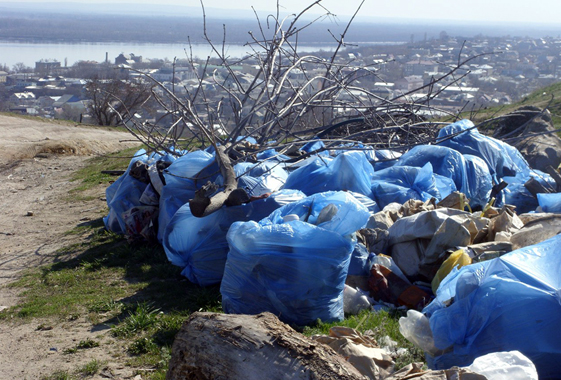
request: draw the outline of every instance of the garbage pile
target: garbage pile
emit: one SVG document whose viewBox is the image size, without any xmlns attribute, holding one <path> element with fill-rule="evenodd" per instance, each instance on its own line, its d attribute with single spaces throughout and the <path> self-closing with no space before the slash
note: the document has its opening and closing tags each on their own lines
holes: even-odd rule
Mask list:
<svg viewBox="0 0 561 380">
<path fill-rule="evenodd" d="M 276 152 L 273 148 L 234 164 L 239 187 L 248 195 L 243 205 L 225 206 L 202 219 L 192 215 L 188 201 L 207 183 L 215 184 L 216 192 L 224 182 L 212 147 L 179 155 L 138 151 L 124 175 L 106 190 L 110 213 L 103 219 L 108 230 L 127 235 L 130 240 L 157 240 L 162 244 L 171 263 L 183 268 L 182 275 L 201 287 L 220 283 L 225 313 L 254 314 L 270 311 L 284 321 L 297 325 L 342 320 L 345 313 L 358 313 L 362 308 L 407 308 L 410 314 L 401 321 L 402 334 L 425 350 L 430 368 L 440 370 L 471 365 L 480 356 L 500 352 L 519 351 L 535 363 L 540 378 L 554 378 L 561 370 L 561 256 L 556 252 L 561 243 L 561 186 L 552 175 L 531 168 L 516 148 L 478 132 L 470 121 L 463 120 L 440 129 L 436 145 L 419 145 L 402 154 L 390 150 L 376 151 L 360 144 L 329 151 L 320 139 L 300 148 L 301 160 Z"/>
</svg>

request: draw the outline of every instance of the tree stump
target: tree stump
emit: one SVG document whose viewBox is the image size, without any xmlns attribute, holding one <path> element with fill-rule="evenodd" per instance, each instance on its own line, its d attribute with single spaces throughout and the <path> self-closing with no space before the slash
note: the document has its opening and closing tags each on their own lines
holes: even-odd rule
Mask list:
<svg viewBox="0 0 561 380">
<path fill-rule="evenodd" d="M 365 379 L 355 368 L 328 346 L 315 342 L 292 329 L 270 313 L 264 313 L 257 315 L 233 315 L 213 313 L 194 313 L 184 324 L 176 337 L 172 350 L 172 356 L 167 376 L 167 380 L 177 380 L 188 379 L 192 380 L 229 379 L 259 380 L 294 379 Z"/>
</svg>

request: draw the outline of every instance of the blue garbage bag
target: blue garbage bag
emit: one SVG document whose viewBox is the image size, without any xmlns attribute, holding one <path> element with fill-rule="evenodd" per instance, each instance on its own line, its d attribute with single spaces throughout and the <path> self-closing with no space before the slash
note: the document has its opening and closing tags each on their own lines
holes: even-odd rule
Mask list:
<svg viewBox="0 0 561 380">
<path fill-rule="evenodd" d="M 541 208 L 544 212 L 551 213 L 561 213 L 561 193 L 539 193 L 537 195 L 538 203 Z"/>
<path fill-rule="evenodd" d="M 352 195 L 344 192 L 328 192 L 314 195 L 276 210 L 269 217 L 258 222 L 239 222 L 232 225 L 227 235 L 230 249 L 221 286 L 222 304 L 225 313 L 257 314 L 266 311 L 274 313 L 283 321 L 300 325 L 310 324 L 319 319 L 326 321 L 342 320 L 344 316 L 343 307 L 343 290 L 355 241 L 351 236 L 355 231 L 365 226 L 370 214 Z M 284 222 L 284 217 L 293 213 L 300 219 Z"/>
<path fill-rule="evenodd" d="M 272 194 L 267 198 L 256 200 L 240 206 L 230 207 L 223 207 L 210 215 L 200 218 L 194 217 L 190 211 L 189 204 L 183 205 L 175 214 L 167 225 L 162 244 L 169 260 L 173 264 L 184 268 L 181 274 L 186 277 L 192 282 L 201 286 L 206 286 L 219 283 L 222 278 L 228 251 L 228 244 L 226 240 L 226 235 L 232 223 L 237 221 L 260 220 L 267 216 L 272 212 L 282 206 L 306 198 L 303 193 L 293 190 L 284 190 Z"/>
<path fill-rule="evenodd" d="M 173 216 L 178 209 L 194 197 L 195 191 L 201 188 L 207 181 L 211 181 L 217 177 L 203 178 L 197 182 L 192 179 L 206 167 L 214 163 L 214 155 L 204 151 L 193 151 L 179 158 L 168 167 L 164 174 L 166 184 L 163 188 L 160 198 L 158 222 L 158 241 L 162 242 L 164 235 L 165 229 Z M 218 173 L 219 170 L 217 165 L 214 170 L 210 170 L 211 174 Z"/>
<path fill-rule="evenodd" d="M 474 124 L 469 120 L 464 119 L 444 127 L 439 131 L 438 140 L 444 139 L 439 144 L 453 149 L 463 154 L 470 154 L 482 158 L 488 166 L 491 175 L 496 182 L 505 176 L 515 176 L 519 174 L 528 175 L 531 170 L 527 162 L 518 150 L 514 147 L 506 143 L 491 137 L 483 135 L 476 129 L 469 129 L 474 127 Z"/>
<path fill-rule="evenodd" d="M 435 345 L 439 349 L 448 351 L 434 358 L 428 357 L 429 366 L 436 369 L 446 369 L 452 366 L 465 366 L 471 364 L 475 358 L 493 352 L 518 350 L 528 357 L 536 366 L 540 379 L 558 378 L 561 371 L 561 257 L 558 250 L 561 245 L 561 234 L 546 241 L 517 250 L 492 260 L 463 267 L 449 274 L 439 288 L 436 299 L 422 311 L 429 319 Z M 454 301 L 446 308 L 445 301 L 452 296 Z"/>
<path fill-rule="evenodd" d="M 453 149 L 443 146 L 424 145 L 415 147 L 401 156 L 395 165 L 421 167 L 429 161 L 432 165 L 434 173 L 450 178 L 454 181 L 456 188 L 470 199 L 472 207 L 476 206 L 483 207 L 488 201 L 488 199 L 482 198 L 481 194 L 490 194 L 493 185 L 488 176 L 480 177 L 479 175 L 484 168 L 480 165 L 474 166 L 474 159 L 470 159 L 472 165 L 468 165 L 468 163 L 461 153 Z"/>
<path fill-rule="evenodd" d="M 174 159 L 171 155 L 165 155 L 158 153 L 151 153 L 149 156 L 144 149 L 139 149 L 131 160 L 125 173 L 106 189 L 106 199 L 109 209 L 109 213 L 103 219 L 106 228 L 110 231 L 121 234 L 126 233 L 126 225 L 123 217 L 123 213 L 137 206 L 142 206 L 140 199 L 148 184 L 130 176 L 130 171 L 137 162 L 141 162 L 149 165 L 159 160 L 170 161 Z"/>
<path fill-rule="evenodd" d="M 393 202 L 404 203 L 411 199 L 426 201 L 433 197 L 440 200 L 456 190 L 456 186 L 452 180 L 446 177 L 440 176 L 433 173 L 431 162 L 427 162 L 422 168 L 407 166 L 394 166 L 375 172 L 372 179 L 372 191 L 375 199 L 379 207 L 383 209 L 384 207 Z"/>
<path fill-rule="evenodd" d="M 327 160 L 323 158 L 317 157 L 308 164 L 290 173 L 286 182 L 283 188 L 288 189 L 296 189 L 301 191 L 308 195 L 329 191 L 334 191 L 347 190 L 357 192 L 372 198 L 371 183 L 371 179 L 374 173 L 374 169 L 362 152 L 356 151 L 351 151 L 342 153 L 332 160 Z"/>
</svg>

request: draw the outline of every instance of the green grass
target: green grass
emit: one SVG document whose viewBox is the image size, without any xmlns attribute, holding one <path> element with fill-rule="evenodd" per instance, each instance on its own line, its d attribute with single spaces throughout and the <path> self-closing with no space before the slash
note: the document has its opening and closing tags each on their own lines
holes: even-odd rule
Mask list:
<svg viewBox="0 0 561 380">
<path fill-rule="evenodd" d="M 106 156 L 96 157 L 89 160 L 88 165 L 80 169 L 73 174 L 72 181 L 76 182 L 76 187 L 71 191 L 69 201 L 86 199 L 81 197 L 83 192 L 100 185 L 108 186 L 119 177 L 102 173 L 102 171 L 113 170 L 126 170 L 131 159 L 140 147 L 123 150 L 123 151 L 112 154 Z"/>
<path fill-rule="evenodd" d="M 83 376 L 92 376 L 98 373 L 103 363 L 95 359 L 91 360 L 91 361 L 79 368 L 78 373 Z"/>
</svg>

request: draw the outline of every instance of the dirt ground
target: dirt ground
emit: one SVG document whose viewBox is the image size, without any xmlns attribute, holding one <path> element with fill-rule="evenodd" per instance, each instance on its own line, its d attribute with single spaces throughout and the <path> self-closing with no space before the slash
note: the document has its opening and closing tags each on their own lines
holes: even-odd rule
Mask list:
<svg viewBox="0 0 561 380">
<path fill-rule="evenodd" d="M 94 200 L 85 202 L 73 203 L 64 202 L 65 195 L 76 185 L 69 181 L 72 173 L 83 166 L 86 160 L 93 155 L 105 154 L 126 148 L 132 144 L 118 141 L 131 139 L 131 135 L 120 132 L 0 115 L 0 310 L 18 303 L 18 293 L 5 285 L 17 279 L 23 269 L 50 263 L 56 259 L 54 253 L 57 249 L 79 241 L 83 236 L 63 234 L 80 224 L 101 217 L 106 209 L 103 186 L 93 190 Z M 72 370 L 94 359 L 107 362 L 106 368 L 92 379 L 141 379 L 118 361 L 123 351 L 108 333 L 109 328 L 93 331 L 83 317 L 77 320 L 60 322 L 33 321 L 29 323 L 0 322 L 0 379 L 39 379 L 58 370 Z M 101 341 L 100 347 L 81 351 L 72 355 L 64 355 L 62 350 L 76 346 L 78 342 L 89 338 Z M 38 329 L 42 325 L 47 327 Z"/>
</svg>

